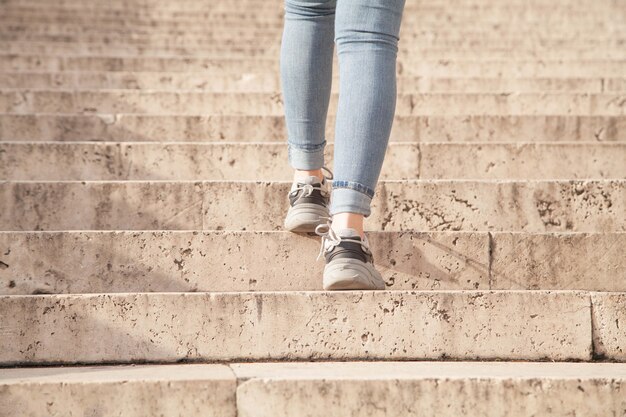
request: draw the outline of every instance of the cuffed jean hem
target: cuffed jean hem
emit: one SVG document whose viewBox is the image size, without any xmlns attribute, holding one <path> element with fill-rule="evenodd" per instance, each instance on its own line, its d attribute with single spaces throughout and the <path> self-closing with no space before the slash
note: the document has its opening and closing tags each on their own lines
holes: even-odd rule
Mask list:
<svg viewBox="0 0 626 417">
<path fill-rule="evenodd" d="M 372 197 L 362 192 L 352 188 L 348 188 L 344 186 L 337 188 L 333 186 L 330 201 L 330 206 L 329 211 L 331 216 L 335 214 L 343 212 L 358 213 L 368 217 L 371 212 L 370 208 Z M 369 190 L 370 189 L 357 183 L 348 183 L 351 184 L 356 184 Z"/>
<path fill-rule="evenodd" d="M 324 152 L 326 141 L 322 142 L 324 143 L 310 147 L 302 147 L 289 143 L 288 144 L 288 159 L 292 168 L 302 170 L 314 170 L 322 168 L 324 164 Z"/>
</svg>

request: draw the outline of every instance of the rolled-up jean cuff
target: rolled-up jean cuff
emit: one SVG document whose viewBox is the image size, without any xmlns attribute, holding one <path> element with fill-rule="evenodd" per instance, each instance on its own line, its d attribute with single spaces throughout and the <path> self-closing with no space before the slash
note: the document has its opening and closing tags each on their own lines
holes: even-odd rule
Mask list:
<svg viewBox="0 0 626 417">
<path fill-rule="evenodd" d="M 324 164 L 324 151 L 326 142 L 325 140 L 322 144 L 311 147 L 301 147 L 288 143 L 288 159 L 292 168 L 302 170 L 314 170 L 322 168 Z"/>
<path fill-rule="evenodd" d="M 344 212 L 357 213 L 362 214 L 367 218 L 371 212 L 370 208 L 372 197 L 360 191 L 351 188 L 341 187 L 339 188 L 333 188 L 330 201 L 330 207 L 329 209 L 331 216 L 338 213 Z"/>
</svg>

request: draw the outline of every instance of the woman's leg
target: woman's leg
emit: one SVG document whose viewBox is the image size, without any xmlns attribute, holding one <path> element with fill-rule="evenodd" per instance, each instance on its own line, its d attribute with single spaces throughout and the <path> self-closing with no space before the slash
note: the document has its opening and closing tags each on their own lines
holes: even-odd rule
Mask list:
<svg viewBox="0 0 626 417">
<path fill-rule="evenodd" d="M 280 56 L 280 72 L 288 137 L 289 159 L 290 164 L 296 171 L 294 179 L 301 179 L 313 174 L 322 180 L 321 169 L 324 163 L 325 127 L 331 91 L 334 44 L 334 31 L 336 0 L 285 0 L 285 14 Z"/>
<path fill-rule="evenodd" d="M 339 0 L 336 10 L 335 35 L 339 64 L 339 100 L 335 126 L 334 175 L 330 212 L 333 217 L 333 229 L 356 228 L 363 236 L 363 218 L 370 215 L 370 205 L 380 173 L 390 135 L 396 104 L 396 63 L 400 26 L 405 0 Z"/>
</svg>

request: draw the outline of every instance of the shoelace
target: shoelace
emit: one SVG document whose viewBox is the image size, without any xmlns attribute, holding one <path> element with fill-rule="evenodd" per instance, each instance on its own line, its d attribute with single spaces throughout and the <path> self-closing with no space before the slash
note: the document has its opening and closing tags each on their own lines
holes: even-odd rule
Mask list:
<svg viewBox="0 0 626 417">
<path fill-rule="evenodd" d="M 293 204 L 295 204 L 303 198 L 310 196 L 315 189 L 320 190 L 323 196 L 328 196 L 328 192 L 322 185 L 315 187 L 310 184 L 304 184 L 297 187 L 289 193 L 292 195 L 296 195 L 300 190 L 304 190 L 303 191 L 294 202 Z M 331 181 L 334 177 L 332 171 L 324 165 L 321 171 L 327 171 L 328 175 L 323 174 L 323 178 L 322 183 L 325 181 Z"/>
<path fill-rule="evenodd" d="M 324 250 L 329 251 L 343 241 L 352 242 L 360 244 L 363 250 L 370 256 L 371 252 L 369 248 L 367 239 L 359 240 L 339 237 L 331 227 L 331 217 L 321 217 L 327 220 L 326 224 L 320 224 L 316 226 L 315 231 L 316 234 L 322 237 L 321 246 L 316 261 L 320 259 L 324 252 Z M 326 247 L 328 242 L 328 249 Z"/>
</svg>

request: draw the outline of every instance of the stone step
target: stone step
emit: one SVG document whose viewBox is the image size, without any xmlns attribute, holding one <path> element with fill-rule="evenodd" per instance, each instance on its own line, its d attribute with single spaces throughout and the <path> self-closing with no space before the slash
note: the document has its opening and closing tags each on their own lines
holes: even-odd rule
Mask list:
<svg viewBox="0 0 626 417">
<path fill-rule="evenodd" d="M 224 365 L 130 365 L 130 366 L 42 368 L 27 368 L 3 369 L 0 373 L 0 415 L 17 415 L 25 417 L 33 417 L 45 415 L 70 415 L 80 410 L 86 413 L 93 411 L 107 416 L 146 417 L 158 415 L 164 417 L 184 416 L 193 417 L 237 417 L 235 401 L 237 382 L 232 369 Z"/>
<path fill-rule="evenodd" d="M 89 232 L 0 232 L 0 295 L 157 292 L 272 291 L 321 290 L 324 261 L 314 259 L 320 248 L 320 237 L 284 232 L 233 232 L 215 231 Z M 375 263 L 386 282 L 388 290 L 563 290 L 626 291 L 626 261 L 623 256 L 626 233 L 409 232 L 367 232 Z M 311 263 L 303 270 L 302 261 Z"/>
<path fill-rule="evenodd" d="M 155 415 L 200 417 L 328 416 L 363 415 L 382 417 L 393 415 L 409 415 L 418 409 L 423 417 L 492 417 L 501 416 L 503 409 L 518 417 L 542 415 L 564 416 L 579 413 L 588 417 L 602 417 L 618 414 L 625 407 L 623 395 L 626 372 L 624 364 L 593 363 L 441 362 L 308 362 L 304 363 L 236 363 L 224 365 L 206 364 L 23 368 L 5 370 L 0 377 L 0 396 L 8 415 L 39 416 L 48 413 L 66 415 L 76 409 L 96 409 L 107 415 L 123 415 L 129 417 L 145 417 Z M 343 400 L 339 405 L 335 399 L 338 394 Z"/>
<path fill-rule="evenodd" d="M 234 74 L 209 74 L 201 72 L 180 73 L 144 72 L 0 72 L 0 88 L 18 89 L 73 90 L 108 89 L 131 89 L 171 91 L 242 92 L 282 92 L 279 75 L 268 73 Z M 557 92 L 582 93 L 621 92 L 626 91 L 626 78 L 595 77 L 577 78 L 570 77 L 534 78 L 488 78 L 438 77 L 398 76 L 397 81 L 397 90 L 399 94 L 422 92 L 464 92 L 468 93 L 509 92 L 523 93 L 528 92 L 541 93 Z M 339 79 L 335 74 L 331 91 L 339 93 Z"/>
<path fill-rule="evenodd" d="M 599 30 L 610 28 L 619 27 L 620 17 L 624 12 L 618 8 L 587 8 L 563 6 L 553 4 L 549 7 L 524 7 L 508 4 L 503 8 L 493 2 L 487 7 L 470 6 L 470 7 L 440 8 L 421 6 L 419 10 L 405 10 L 402 20 L 404 26 L 427 28 L 432 27 L 442 30 L 465 27 L 476 27 L 472 25 L 478 18 L 483 26 L 499 28 L 505 23 L 515 26 L 528 27 L 534 25 L 540 27 L 553 24 L 557 27 L 577 27 L 581 29 L 596 24 Z M 140 9 L 134 8 L 125 10 L 57 7 L 48 4 L 45 9 L 37 6 L 13 5 L 3 9 L 3 16 L 18 21 L 88 22 L 125 25 L 129 27 L 145 25 L 152 28 L 165 26 L 174 27 L 186 25 L 190 27 L 199 26 L 206 22 L 274 28 L 279 27 L 284 23 L 284 13 L 276 10 L 259 10 L 247 11 L 242 8 L 230 11 L 202 10 L 168 10 L 161 8 Z M 453 27 L 441 24 L 453 24 Z"/>
<path fill-rule="evenodd" d="M 267 143 L 188 143 L 136 142 L 118 143 L 0 142 L 0 179 L 20 181 L 125 180 L 218 180 L 251 181 L 257 180 L 289 181 L 294 173 L 288 168 L 288 144 L 284 141 Z M 445 143 L 392 143 L 388 147 L 380 178 L 384 180 L 423 179 L 591 179 L 611 178 L 626 179 L 626 143 L 477 143 L 473 144 Z M 333 166 L 334 141 L 326 147 L 326 165 Z"/>
<path fill-rule="evenodd" d="M 118 43 L 113 44 L 23 41 L 4 42 L 0 40 L 0 48 L 6 55 L 83 56 L 109 56 L 113 50 L 117 57 L 134 57 L 138 56 L 172 58 L 186 58 L 241 59 L 253 56 L 262 59 L 276 59 L 279 55 L 279 45 L 268 46 L 256 44 L 234 47 L 230 45 L 212 44 L 193 47 L 185 46 L 177 46 L 166 48 L 158 45 L 152 46 L 141 46 Z M 418 55 L 422 59 L 433 61 L 440 60 L 472 60 L 476 61 L 531 60 L 565 61 L 626 60 L 626 54 L 623 47 L 607 48 L 570 46 L 548 51 L 533 46 L 520 47 L 513 50 L 500 47 L 476 47 L 459 49 L 442 47 L 425 47 L 417 48 L 410 44 L 408 45 L 399 45 L 398 55 L 401 61 Z"/>
<path fill-rule="evenodd" d="M 156 17 L 136 15 L 122 19 L 108 14 L 103 10 L 96 13 L 74 13 L 66 9 L 62 12 L 47 9 L 44 15 L 27 9 L 21 10 L 6 10 L 0 18 L 0 23 L 5 25 L 30 27 L 37 26 L 73 28 L 77 26 L 83 27 L 87 26 L 117 30 L 143 30 L 152 31 L 175 30 L 207 30 L 207 23 L 210 23 L 210 29 L 217 30 L 239 28 L 249 30 L 281 31 L 284 24 L 284 15 L 272 16 L 249 16 L 239 12 L 208 15 L 198 18 L 187 16 L 173 18 L 169 16 Z M 605 15 L 600 18 L 591 16 L 580 16 L 570 13 L 570 17 L 546 16 L 521 17 L 508 13 L 481 19 L 481 27 L 477 28 L 470 23 L 480 14 L 459 15 L 427 12 L 423 13 L 407 13 L 403 15 L 401 32 L 422 31 L 435 31 L 443 33 L 451 33 L 462 30 L 482 31 L 487 34 L 497 31 L 525 30 L 531 32 L 535 29 L 545 30 L 552 26 L 558 33 L 567 31 L 571 33 L 584 34 L 617 31 L 621 29 L 620 21 L 615 16 L 611 19 Z M 455 26 L 442 26 L 443 22 Z M 503 25 L 505 21 L 510 24 Z"/>
<path fill-rule="evenodd" d="M 0 314 L 4 319 L 0 325 L 0 363 L 6 366 L 21 364 L 125 363 L 129 362 L 301 360 L 319 359 L 340 360 L 413 360 L 417 359 L 500 360 L 590 360 L 596 349 L 604 349 L 603 357 L 623 361 L 624 334 L 612 320 L 626 318 L 623 306 L 626 293 L 592 293 L 572 291 L 395 291 L 299 292 L 169 293 L 10 296 L 0 296 Z"/>
<path fill-rule="evenodd" d="M 211 27 L 185 26 L 165 28 L 160 26 L 146 27 L 110 25 L 104 25 L 99 22 L 71 23 L 13 22 L 0 18 L 2 25 L 2 33 L 23 34 L 76 35 L 103 35 L 126 36 L 137 39 L 142 37 L 165 36 L 184 36 L 204 38 L 210 38 L 215 40 L 252 39 L 280 39 L 283 33 L 283 27 L 265 28 L 260 28 L 248 26 L 246 21 L 226 24 L 222 22 L 215 25 L 212 21 L 205 22 Z M 611 39 L 607 35 L 597 36 L 601 33 L 609 34 L 616 39 L 624 39 L 626 35 L 626 28 L 615 22 L 614 26 L 604 28 L 582 28 L 570 25 L 564 26 L 560 28 L 547 25 L 529 25 L 525 28 L 504 26 L 500 25 L 496 27 L 465 27 L 427 28 L 415 25 L 402 25 L 400 31 L 400 38 L 407 41 L 431 37 L 439 37 L 445 39 L 457 39 L 467 37 L 479 39 L 488 38 L 519 38 L 521 33 L 535 39 L 563 39 L 570 38 L 601 39 Z"/>
<path fill-rule="evenodd" d="M 19 72 L 90 71 L 155 72 L 206 72 L 224 74 L 228 73 L 235 74 L 258 73 L 277 75 L 279 70 L 279 61 L 278 56 L 271 59 L 234 58 L 230 59 L 197 58 L 121 57 L 87 56 L 31 56 L 14 54 L 1 56 L 0 70 L 4 72 Z M 452 60 L 425 61 L 416 54 L 414 59 L 398 60 L 396 74 L 408 76 L 451 77 L 493 77 L 500 78 L 523 77 L 614 77 L 623 78 L 626 61 L 618 60 L 564 60 L 548 61 L 526 60 L 517 61 L 505 60 Z M 336 55 L 333 64 L 334 74 L 339 74 Z"/>
<path fill-rule="evenodd" d="M 281 416 L 342 417 L 348 415 L 365 415 L 375 417 L 394 415 L 412 415 L 418 409 L 422 417 L 499 417 L 505 411 L 518 417 L 532 417 L 538 415 L 562 416 L 579 414 L 589 417 L 602 417 L 619 414 L 626 405 L 623 393 L 626 380 L 626 365 L 613 363 L 412 362 L 339 362 L 196 364 L 27 368 L 5 369 L 0 377 L 0 403 L 4 403 L 7 415 L 37 416 L 50 414 L 67 415 L 77 409 L 98 410 L 104 415 L 123 415 L 129 417 L 167 416 L 210 417 L 272 417 Z M 339 405 L 337 395 L 343 399 Z"/>
<path fill-rule="evenodd" d="M 626 367 L 622 364 L 546 363 L 406 362 L 376 363 L 274 363 L 230 364 L 235 374 L 241 381 L 237 389 L 237 415 L 243 417 L 259 417 L 301 415 L 313 417 L 329 416 L 362 415 L 381 417 L 387 416 L 416 415 L 431 417 L 447 416 L 492 417 L 507 415 L 520 417 L 581 415 L 599 417 L 618 415 L 626 406 L 624 382 L 626 378 Z"/>
<path fill-rule="evenodd" d="M 6 182 L 0 182 L 0 199 L 4 206 L 0 214 L 0 231 L 58 230 L 281 230 L 288 203 L 287 196 L 291 182 L 180 181 L 84 182 Z M 365 227 L 369 230 L 395 231 L 402 230 L 441 231 L 509 231 L 541 232 L 552 231 L 601 232 L 626 232 L 626 180 L 530 181 L 415 180 L 411 181 L 379 181 L 372 205 L 372 213 Z"/>
<path fill-rule="evenodd" d="M 108 114 L 93 115 L 49 114 L 26 115 L 0 114 L 0 141 L 83 141 L 87 140 L 104 141 L 153 141 L 157 138 L 169 141 L 194 141 L 211 142 L 234 141 L 242 142 L 259 141 L 284 141 L 287 137 L 284 116 L 207 116 Z M 625 142 L 626 138 L 626 116 L 582 116 L 564 115 L 556 116 L 524 115 L 519 116 L 495 115 L 476 116 L 467 114 L 458 116 L 395 116 L 389 141 L 456 142 L 525 142 L 572 141 Z M 326 135 L 327 140 L 334 140 L 335 116 L 330 114 L 327 118 Z"/>
<path fill-rule="evenodd" d="M 217 42 L 227 45 L 238 46 L 258 44 L 258 40 L 251 36 L 245 37 L 215 38 L 210 33 L 200 34 L 182 34 L 178 35 L 164 34 L 140 34 L 136 35 L 112 33 L 89 33 L 85 34 L 75 33 L 40 33 L 0 31 L 0 38 L 4 41 L 87 42 L 92 43 L 104 43 L 111 42 L 115 43 L 126 42 L 137 45 L 157 45 L 162 46 L 178 45 L 197 46 Z M 489 38 L 477 35 L 464 37 L 459 35 L 451 37 L 429 36 L 419 36 L 401 32 L 402 42 L 418 46 L 469 46 L 478 45 L 484 47 L 493 45 L 503 47 L 539 45 L 546 49 L 565 46 L 578 46 L 610 48 L 618 47 L 626 42 L 626 38 L 622 35 L 614 36 L 607 34 L 599 36 L 581 36 L 574 38 L 564 35 L 557 37 L 536 37 L 517 34 L 511 37 L 507 36 L 502 38 L 496 36 Z M 261 39 L 268 45 L 280 46 L 281 35 L 272 35 Z"/>
<path fill-rule="evenodd" d="M 252 10 L 260 14 L 279 15 L 283 14 L 283 3 L 278 0 L 271 2 L 245 2 L 239 1 L 235 4 L 230 3 L 218 2 L 209 9 L 202 1 L 185 1 L 184 4 L 168 3 L 157 1 L 129 4 L 122 1 L 111 2 L 106 4 L 91 2 L 87 4 L 78 0 L 68 1 L 47 2 L 35 1 L 6 1 L 2 4 L 11 9 L 19 9 L 24 7 L 35 8 L 45 6 L 50 6 L 52 10 L 98 11 L 107 10 L 111 13 L 121 13 L 128 10 L 148 12 L 156 6 L 160 7 L 158 13 L 185 13 L 190 14 L 194 12 L 209 14 L 214 14 L 222 12 L 252 14 Z M 618 2 L 599 2 L 591 0 L 572 0 L 555 2 L 547 0 L 531 1 L 518 1 L 507 4 L 495 4 L 491 1 L 483 1 L 469 2 L 460 0 L 452 3 L 438 2 L 407 2 L 404 9 L 407 14 L 437 10 L 455 13 L 477 12 L 484 10 L 499 11 L 530 10 L 535 13 L 541 10 L 562 11 L 571 11 L 576 6 L 574 13 L 579 10 L 588 10 L 597 14 L 610 10 L 619 10 Z M 456 6 L 454 10 L 450 5 Z"/>
<path fill-rule="evenodd" d="M 114 113 L 198 115 L 285 115 L 281 93 L 223 93 L 119 90 L 85 90 L 79 91 L 57 90 L 6 90 L 0 91 L 0 112 L 16 114 L 45 113 Z M 500 93 L 439 93 L 425 94 L 398 94 L 395 107 L 395 114 L 405 116 L 472 115 L 581 115 L 626 116 L 626 95 L 615 93 L 570 94 L 566 93 Z M 336 115 L 338 94 L 334 93 L 330 98 L 329 114 Z"/>
<path fill-rule="evenodd" d="M 1 38 L 3 42 L 38 42 L 64 44 L 68 43 L 107 44 L 117 45 L 122 43 L 130 47 L 155 48 L 177 48 L 208 49 L 212 51 L 229 51 L 241 49 L 257 49 L 261 48 L 278 52 L 280 48 L 280 37 L 271 42 L 265 42 L 262 47 L 253 40 L 239 40 L 235 38 L 228 42 L 215 43 L 211 40 L 177 36 L 145 37 L 137 39 L 127 36 L 98 36 L 58 35 L 18 34 L 4 33 Z M 514 49 L 530 49 L 538 51 L 540 56 L 549 56 L 554 50 L 585 49 L 597 49 L 615 51 L 623 50 L 626 40 L 610 38 L 604 39 L 589 39 L 585 38 L 575 39 L 566 38 L 560 39 L 535 39 L 527 37 L 512 39 L 492 38 L 488 39 L 479 38 L 440 39 L 430 37 L 400 43 L 401 50 L 417 51 L 427 48 L 460 48 L 501 49 L 505 48 Z"/>
</svg>

